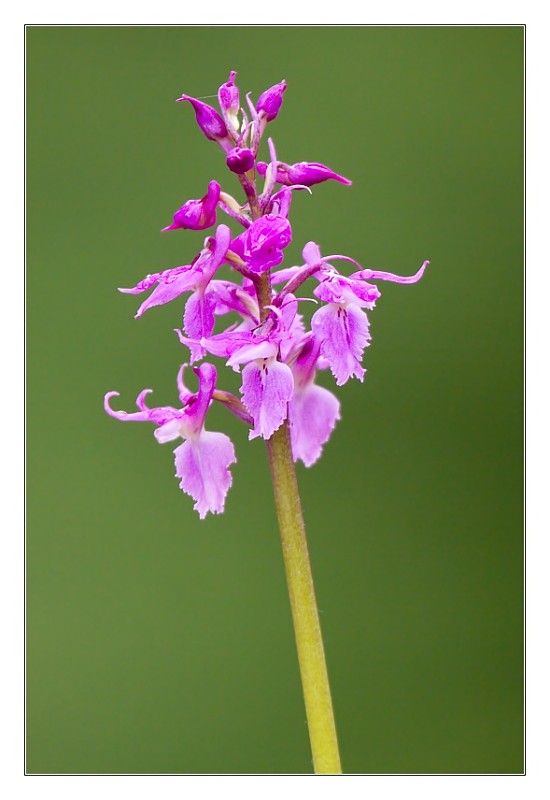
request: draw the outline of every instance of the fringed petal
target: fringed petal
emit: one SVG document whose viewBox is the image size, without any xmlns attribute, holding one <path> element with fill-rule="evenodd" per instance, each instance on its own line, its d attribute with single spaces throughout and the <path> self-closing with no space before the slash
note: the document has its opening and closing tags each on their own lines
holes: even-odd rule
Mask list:
<svg viewBox="0 0 550 800">
<path fill-rule="evenodd" d="M 302 391 L 296 391 L 289 403 L 289 418 L 292 450 L 294 461 L 301 459 L 307 468 L 317 461 L 321 454 L 324 445 L 328 440 L 336 423 L 340 418 L 340 404 L 337 398 L 328 390 L 312 383 Z"/>
<path fill-rule="evenodd" d="M 243 371 L 243 380 L 241 389 L 244 404 L 250 413 L 254 421 L 254 427 L 249 434 L 250 440 L 259 436 L 268 439 L 278 429 L 287 417 L 288 403 L 292 396 L 294 384 L 291 369 L 285 364 L 278 362 L 274 359 L 267 359 L 262 362 L 253 361 L 246 365 Z"/>
<path fill-rule="evenodd" d="M 199 514 L 200 518 L 204 519 L 207 513 L 223 513 L 227 493 L 232 483 L 232 476 L 228 467 L 236 461 L 234 446 L 228 436 L 222 433 L 202 431 L 199 437 L 189 439 L 175 449 L 176 476 L 180 479 L 180 488 L 195 500 L 194 508 Z"/>
<path fill-rule="evenodd" d="M 354 305 L 342 306 L 331 303 L 316 311 L 312 318 L 312 329 L 321 346 L 321 354 L 328 360 L 332 372 L 336 380 L 337 385 L 343 385 L 351 377 L 355 377 L 362 381 L 366 370 L 360 366 L 364 348 L 368 345 L 370 338 L 368 320 L 364 312 Z"/>
</svg>

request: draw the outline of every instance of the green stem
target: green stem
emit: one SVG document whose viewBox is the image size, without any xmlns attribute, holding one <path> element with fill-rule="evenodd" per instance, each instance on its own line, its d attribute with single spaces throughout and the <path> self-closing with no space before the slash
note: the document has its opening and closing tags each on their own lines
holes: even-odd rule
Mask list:
<svg viewBox="0 0 550 800">
<path fill-rule="evenodd" d="M 315 774 L 342 774 L 330 689 L 306 537 L 294 464 L 292 457 L 289 428 L 286 421 L 267 442 L 272 477 L 291 607 L 309 731 Z"/>
</svg>

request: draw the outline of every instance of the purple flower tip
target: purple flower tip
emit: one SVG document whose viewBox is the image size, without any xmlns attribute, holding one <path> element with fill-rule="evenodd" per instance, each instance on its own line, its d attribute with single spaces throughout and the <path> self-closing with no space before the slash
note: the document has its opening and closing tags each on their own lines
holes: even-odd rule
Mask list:
<svg viewBox="0 0 550 800">
<path fill-rule="evenodd" d="M 214 108 L 207 104 L 199 100 L 183 94 L 176 102 L 189 102 L 194 108 L 197 123 L 207 138 L 214 141 L 227 138 L 228 134 L 226 126 L 222 118 Z"/>
<path fill-rule="evenodd" d="M 281 107 L 283 99 L 283 94 L 288 86 L 284 80 L 277 84 L 271 87 L 262 93 L 259 98 L 256 107 L 258 114 L 262 113 L 268 122 L 274 120 L 277 116 Z"/>
<path fill-rule="evenodd" d="M 276 182 L 288 186 L 312 186 L 330 180 L 334 180 L 348 186 L 353 184 L 351 181 L 343 176 L 336 173 L 328 167 L 318 162 L 301 162 L 291 165 L 280 162 L 277 165 Z M 261 176 L 265 176 L 268 165 L 264 162 L 258 162 L 257 167 L 258 171 Z"/>
<path fill-rule="evenodd" d="M 251 150 L 247 148 L 235 147 L 227 153 L 226 161 L 227 165 L 231 171 L 237 174 L 242 174 L 253 168 L 255 159 Z"/>
<path fill-rule="evenodd" d="M 240 102 L 239 90 L 235 83 L 237 72 L 232 70 L 227 81 L 218 89 L 218 99 L 220 107 L 222 111 L 234 116 L 238 113 Z"/>
</svg>

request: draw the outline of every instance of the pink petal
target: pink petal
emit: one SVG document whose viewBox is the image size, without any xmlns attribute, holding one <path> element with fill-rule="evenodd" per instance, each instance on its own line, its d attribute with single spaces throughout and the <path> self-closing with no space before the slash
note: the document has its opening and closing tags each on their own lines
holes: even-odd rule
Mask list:
<svg viewBox="0 0 550 800">
<path fill-rule="evenodd" d="M 173 419 L 166 422 L 154 431 L 154 435 L 158 443 L 162 444 L 173 440 L 182 436 L 182 424 L 180 419 Z"/>
<path fill-rule="evenodd" d="M 203 431 L 200 436 L 187 440 L 175 449 L 176 476 L 181 479 L 180 488 L 195 500 L 194 508 L 202 520 L 209 511 L 213 513 L 222 513 L 224 509 L 225 499 L 232 482 L 232 477 L 228 467 L 236 461 L 235 451 L 231 441 L 225 434 L 221 433 Z"/>
<path fill-rule="evenodd" d="M 328 360 L 337 385 L 343 385 L 352 375 L 362 381 L 366 370 L 360 366 L 364 349 L 370 340 L 368 318 L 356 305 L 340 306 L 331 303 L 316 311 L 312 318 L 311 325 L 316 337 L 321 344 L 321 353 Z"/>
<path fill-rule="evenodd" d="M 205 420 L 208 409 L 211 402 L 216 383 L 217 372 L 215 366 L 209 363 L 204 363 L 199 367 L 194 367 L 193 370 L 197 376 L 199 381 L 199 388 L 195 402 L 189 403 L 185 410 L 185 415 L 184 419 L 185 427 L 184 435 L 194 438 L 203 430 Z"/>
<path fill-rule="evenodd" d="M 233 367 L 240 364 L 258 359 L 267 359 L 273 357 L 277 354 L 277 345 L 269 340 L 262 340 L 258 342 L 254 341 L 241 347 L 235 352 L 231 356 L 227 361 L 227 365 Z"/>
<path fill-rule="evenodd" d="M 244 404 L 250 413 L 254 421 L 254 427 L 249 433 L 250 440 L 259 436 L 268 439 L 278 429 L 287 417 L 288 402 L 292 396 L 294 383 L 291 370 L 288 366 L 273 359 L 269 359 L 260 363 L 253 361 L 246 365 L 242 372 L 243 379 L 241 389 Z"/>
<path fill-rule="evenodd" d="M 307 388 L 300 392 L 296 391 L 289 403 L 289 417 L 292 449 L 294 461 L 301 459 L 308 468 L 320 457 L 324 445 L 328 440 L 337 420 L 340 419 L 340 404 L 337 398 L 328 390 L 312 383 Z"/>
<path fill-rule="evenodd" d="M 188 299 L 185 306 L 184 319 L 184 329 L 190 339 L 198 340 L 210 337 L 213 332 L 215 324 L 215 319 L 216 297 L 215 292 L 211 291 L 207 287 L 206 291 L 195 291 Z M 206 351 L 202 346 L 196 345 L 190 346 L 191 358 L 191 363 L 193 363 L 201 358 L 205 355 Z"/>
<path fill-rule="evenodd" d="M 142 304 L 135 315 L 137 319 L 142 316 L 145 311 L 152 307 L 167 303 L 173 299 L 188 291 L 193 287 L 197 280 L 197 276 L 194 268 L 189 268 L 189 270 L 177 276 L 173 281 L 159 283 L 146 300 Z"/>
</svg>

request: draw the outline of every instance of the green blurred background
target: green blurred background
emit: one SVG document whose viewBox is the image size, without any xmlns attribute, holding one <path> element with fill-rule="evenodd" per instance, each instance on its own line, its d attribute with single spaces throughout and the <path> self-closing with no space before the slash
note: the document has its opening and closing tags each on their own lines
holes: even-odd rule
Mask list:
<svg viewBox="0 0 550 800">
<path fill-rule="evenodd" d="M 294 239 L 286 264 L 298 263 L 304 242 L 314 239 L 325 253 L 347 253 L 367 266 L 411 275 L 427 257 L 432 265 L 417 286 L 381 285 L 383 295 L 371 317 L 373 342 L 366 354 L 367 377 L 339 389 L 343 416 L 319 464 L 299 472 L 345 771 L 359 773 L 519 773 L 523 766 L 523 27 L 27 27 L 27 317 L 28 323 L 27 770 L 32 773 L 300 773 L 312 768 L 267 462 L 261 441 L 247 442 L 244 426 L 217 407 L 208 426 L 231 434 L 239 455 L 225 513 L 200 522 L 173 474 L 172 446 L 158 447 L 149 425 L 122 425 L 102 413 L 103 393 L 119 390 L 119 407 L 129 410 L 142 387 L 154 387 L 158 404 L 176 403 L 175 373 L 187 355 L 171 331 L 180 321 L 178 304 L 155 309 L 136 322 L 137 298 L 116 293 L 149 273 L 189 262 L 202 244 L 203 232 L 158 233 L 185 199 L 201 196 L 212 177 L 239 192 L 218 148 L 201 135 L 190 108 L 173 102 L 181 94 L 213 96 L 232 68 L 239 71 L 238 84 L 255 96 L 284 77 L 288 84 L 282 112 L 269 129 L 283 161 L 321 161 L 354 180 L 352 188 L 327 184 L 293 198 Z"/>
</svg>

